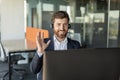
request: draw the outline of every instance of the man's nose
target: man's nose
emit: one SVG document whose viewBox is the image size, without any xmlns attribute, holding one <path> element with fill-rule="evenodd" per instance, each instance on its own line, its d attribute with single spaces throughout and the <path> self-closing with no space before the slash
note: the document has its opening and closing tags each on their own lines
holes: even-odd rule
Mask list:
<svg viewBox="0 0 120 80">
<path fill-rule="evenodd" d="M 60 25 L 60 30 L 64 30 L 64 25 Z"/>
</svg>

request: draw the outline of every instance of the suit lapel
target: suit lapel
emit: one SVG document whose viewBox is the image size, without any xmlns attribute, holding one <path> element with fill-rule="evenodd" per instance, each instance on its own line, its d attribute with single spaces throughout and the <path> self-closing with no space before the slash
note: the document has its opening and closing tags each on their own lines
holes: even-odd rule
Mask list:
<svg viewBox="0 0 120 80">
<path fill-rule="evenodd" d="M 72 49 L 71 41 L 68 37 L 67 49 Z"/>
<path fill-rule="evenodd" d="M 54 44 L 53 37 L 50 37 L 51 42 L 50 43 L 47 50 L 53 51 L 54 49 Z"/>
</svg>

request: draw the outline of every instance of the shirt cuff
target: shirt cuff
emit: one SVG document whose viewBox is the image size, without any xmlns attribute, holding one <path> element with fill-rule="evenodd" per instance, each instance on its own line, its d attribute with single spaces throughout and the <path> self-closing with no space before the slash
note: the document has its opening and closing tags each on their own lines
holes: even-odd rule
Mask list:
<svg viewBox="0 0 120 80">
<path fill-rule="evenodd" d="M 39 52 L 37 52 L 38 56 L 41 57 L 42 57 L 43 54 Z"/>
</svg>

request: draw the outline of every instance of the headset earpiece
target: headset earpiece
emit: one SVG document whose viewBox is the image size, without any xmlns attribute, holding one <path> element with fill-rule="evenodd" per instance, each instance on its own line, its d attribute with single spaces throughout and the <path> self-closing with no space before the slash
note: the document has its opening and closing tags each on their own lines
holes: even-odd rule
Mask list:
<svg viewBox="0 0 120 80">
<path fill-rule="evenodd" d="M 53 24 L 50 24 L 50 28 L 53 28 Z"/>
<path fill-rule="evenodd" d="M 70 23 L 69 25 L 68 23 L 68 29 L 72 28 L 71 27 Z"/>
</svg>

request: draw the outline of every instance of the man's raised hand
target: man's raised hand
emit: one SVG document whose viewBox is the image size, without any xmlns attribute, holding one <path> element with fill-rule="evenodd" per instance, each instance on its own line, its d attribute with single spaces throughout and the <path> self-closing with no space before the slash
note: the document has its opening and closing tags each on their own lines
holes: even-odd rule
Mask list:
<svg viewBox="0 0 120 80">
<path fill-rule="evenodd" d="M 36 37 L 36 41 L 37 47 L 38 48 L 37 52 L 42 53 L 44 53 L 45 49 L 47 48 L 50 43 L 50 39 L 46 44 L 44 41 L 44 33 L 42 32 L 38 32 Z"/>
</svg>

